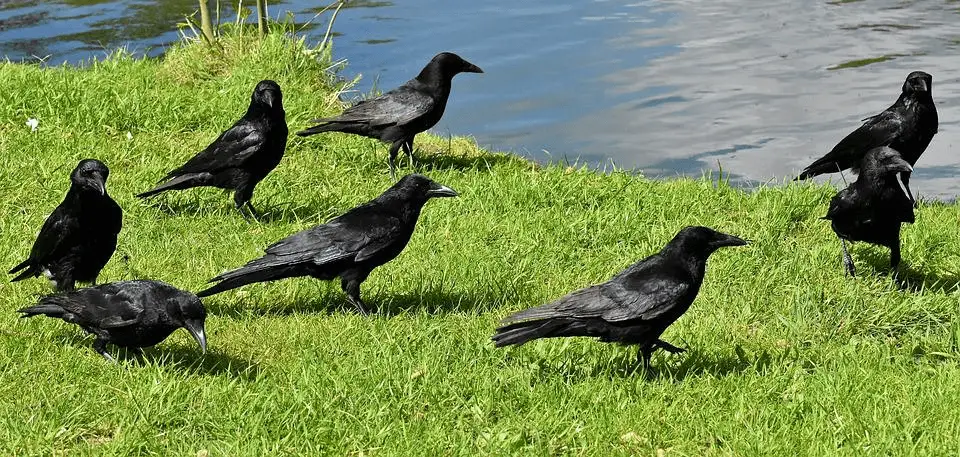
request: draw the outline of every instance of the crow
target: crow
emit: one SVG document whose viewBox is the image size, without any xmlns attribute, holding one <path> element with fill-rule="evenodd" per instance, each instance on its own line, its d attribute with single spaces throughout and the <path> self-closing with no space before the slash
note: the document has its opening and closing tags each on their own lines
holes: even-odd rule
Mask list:
<svg viewBox="0 0 960 457">
<path fill-rule="evenodd" d="M 146 198 L 170 190 L 179 190 L 205 186 L 234 190 L 234 203 L 241 212 L 244 206 L 256 217 L 257 213 L 250 202 L 255 186 L 277 166 L 284 155 L 288 132 L 280 87 L 275 81 L 265 80 L 258 83 L 253 93 L 246 113 L 231 127 L 225 131 L 211 144 L 180 167 L 169 172 L 154 189 L 138 194 L 138 198 Z"/>
<path fill-rule="evenodd" d="M 684 228 L 660 251 L 633 265 L 606 282 L 576 291 L 550 303 L 518 312 L 504 319 L 492 339 L 497 347 L 522 344 L 540 338 L 584 336 L 598 338 L 603 342 L 613 342 L 625 345 L 639 345 L 638 360 L 645 369 L 650 369 L 650 355 L 658 348 L 674 353 L 685 351 L 660 339 L 661 333 L 688 309 L 697 295 L 704 277 L 707 258 L 720 247 L 745 245 L 747 241 L 706 227 L 690 226 Z"/>
<path fill-rule="evenodd" d="M 190 292 L 183 291 L 163 282 L 151 280 L 131 280 L 111 283 L 48 296 L 40 299 L 37 305 L 18 310 L 22 318 L 44 315 L 77 325 L 96 337 L 93 346 L 94 350 L 108 360 L 114 360 L 105 350 L 108 343 L 127 348 L 140 355 L 140 348 L 156 345 L 165 339 L 178 328 L 186 328 L 205 353 L 206 341 L 204 326 L 206 311 L 199 298 Z"/>
<path fill-rule="evenodd" d="M 391 143 L 388 161 L 391 179 L 396 179 L 395 160 L 401 145 L 413 165 L 413 143 L 415 135 L 431 128 L 441 119 L 451 90 L 451 81 L 460 72 L 483 73 L 480 68 L 452 53 L 443 52 L 436 55 L 415 78 L 378 97 L 362 101 L 347 109 L 337 117 L 312 120 L 319 125 L 297 132 L 300 137 L 333 131 L 360 135 Z"/>
<path fill-rule="evenodd" d="M 76 282 L 93 283 L 116 249 L 117 237 L 122 225 L 122 210 L 107 193 L 105 185 L 110 171 L 105 164 L 95 159 L 81 160 L 71 174 L 71 186 L 62 202 L 45 221 L 30 253 L 29 258 L 11 269 L 9 275 L 24 270 L 10 282 L 15 282 L 42 274 L 52 281 L 56 291 L 73 290 Z"/>
<path fill-rule="evenodd" d="M 405 176 L 379 196 L 323 224 L 294 234 L 267 247 L 265 256 L 251 261 L 241 268 L 226 272 L 210 280 L 219 283 L 198 293 L 201 298 L 252 283 L 270 281 L 293 277 L 309 276 L 322 280 L 331 280 L 339 276 L 342 288 L 351 303 L 362 313 L 367 313 L 368 309 L 360 298 L 360 286 L 373 269 L 390 261 L 400 254 L 410 239 L 423 206 L 432 197 L 454 197 L 458 195 L 453 189 L 440 185 L 419 173 Z"/>
<path fill-rule="evenodd" d="M 914 71 L 908 75 L 903 85 L 901 95 L 895 103 L 880 114 L 866 118 L 863 125 L 840 141 L 830 152 L 804 169 L 795 180 L 801 180 L 827 173 L 832 173 L 852 168 L 856 171 L 867 151 L 877 147 L 888 146 L 898 151 L 906 162 L 913 166 L 927 147 L 938 130 L 938 116 L 932 97 L 932 76 L 922 71 Z M 905 182 L 909 182 L 909 175 L 905 175 Z"/>
<path fill-rule="evenodd" d="M 913 168 L 897 151 L 889 147 L 879 147 L 869 150 L 859 166 L 861 171 L 858 179 L 832 198 L 827 215 L 823 219 L 831 221 L 832 229 L 841 240 L 843 252 L 843 260 L 846 270 L 851 276 L 855 275 L 854 263 L 847 249 L 845 241 L 862 241 L 888 247 L 891 252 L 891 268 L 896 269 L 900 261 L 900 241 L 899 237 L 901 222 L 914 223 L 914 198 L 902 176 L 911 172 Z"/>
</svg>

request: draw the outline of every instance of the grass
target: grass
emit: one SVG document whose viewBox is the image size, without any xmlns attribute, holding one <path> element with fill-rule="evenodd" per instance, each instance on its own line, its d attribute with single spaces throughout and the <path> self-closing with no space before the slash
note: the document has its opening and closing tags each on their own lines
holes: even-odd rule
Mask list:
<svg viewBox="0 0 960 457">
<path fill-rule="evenodd" d="M 364 297 L 381 312 L 373 316 L 357 316 L 347 304 L 337 284 L 304 279 L 252 286 L 206 299 L 211 351 L 204 357 L 183 330 L 148 352 L 147 363 L 108 364 L 90 349 L 91 339 L 74 326 L 47 319 L 18 320 L 14 311 L 50 290 L 41 279 L 0 286 L 4 318 L 0 320 L 0 455 L 628 455 L 692 455 L 955 454 L 960 452 L 960 323 L 957 319 L 960 276 L 958 206 L 924 202 L 917 211 L 917 224 L 903 228 L 905 279 L 901 288 L 886 274 L 887 250 L 858 244 L 853 251 L 861 276 L 843 277 L 837 240 L 821 217 L 834 190 L 827 186 L 792 184 L 742 192 L 716 177 L 654 181 L 616 169 L 603 172 L 559 164 L 544 166 L 478 149 L 470 139 L 418 138 L 420 171 L 461 192 L 461 198 L 429 202 L 408 248 L 393 262 L 375 271 L 364 285 Z M 222 54 L 194 44 L 175 47 L 163 60 L 135 60 L 122 53 L 83 69 L 0 63 L 0 144 L 5 160 L 0 173 L 0 265 L 13 266 L 25 257 L 43 220 L 64 195 L 69 171 L 81 158 L 97 157 L 112 167 L 107 189 L 126 211 L 118 251 L 101 275 L 101 282 L 146 277 L 199 291 L 206 279 L 259 255 L 268 243 L 345 211 L 389 187 L 384 144 L 334 133 L 306 139 L 291 136 L 284 162 L 256 189 L 254 204 L 271 214 L 259 223 L 247 223 L 219 190 L 192 190 L 145 203 L 131 197 L 198 151 L 240 115 L 257 80 L 270 77 L 281 84 L 291 130 L 339 109 L 329 52 L 314 53 L 277 32 L 259 41 L 225 34 Z M 494 349 L 488 339 L 500 317 L 605 279 L 660 248 L 681 226 L 702 224 L 755 240 L 753 245 L 715 253 L 697 303 L 663 337 L 690 350 L 685 355 L 655 355 L 656 374 L 648 379 L 633 370 L 635 351 L 584 339 L 541 341 L 510 350 Z M 28 117 L 40 120 L 36 133 L 24 125 Z"/>
</svg>

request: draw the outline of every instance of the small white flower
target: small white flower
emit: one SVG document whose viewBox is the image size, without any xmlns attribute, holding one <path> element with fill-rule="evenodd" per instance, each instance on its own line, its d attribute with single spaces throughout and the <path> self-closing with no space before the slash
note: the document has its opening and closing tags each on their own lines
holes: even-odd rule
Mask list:
<svg viewBox="0 0 960 457">
<path fill-rule="evenodd" d="M 38 129 L 39 121 L 35 118 L 30 118 L 26 121 L 26 125 L 30 127 L 32 132 L 36 131 Z"/>
<path fill-rule="evenodd" d="M 133 137 L 132 133 L 128 131 L 127 133 L 126 131 L 126 136 L 127 140 L 132 140 L 133 138 Z"/>
</svg>

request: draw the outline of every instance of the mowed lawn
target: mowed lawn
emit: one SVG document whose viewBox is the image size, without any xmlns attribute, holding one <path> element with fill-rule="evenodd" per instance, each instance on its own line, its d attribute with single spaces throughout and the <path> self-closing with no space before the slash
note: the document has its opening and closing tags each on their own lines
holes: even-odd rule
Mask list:
<svg viewBox="0 0 960 457">
<path fill-rule="evenodd" d="M 717 177 L 653 181 L 636 174 L 563 165 L 544 166 L 478 149 L 471 140 L 418 137 L 419 171 L 461 192 L 461 198 L 430 201 L 407 248 L 396 260 L 375 271 L 363 287 L 364 298 L 380 310 L 373 316 L 356 315 L 335 283 L 303 279 L 253 285 L 205 299 L 210 350 L 204 357 L 184 330 L 147 352 L 147 362 L 108 363 L 91 350 L 92 339 L 75 326 L 44 318 L 20 320 L 15 312 L 51 290 L 42 278 L 0 286 L 0 455 L 711 455 L 958 454 L 960 430 L 960 211 L 955 204 L 922 203 L 915 224 L 903 228 L 904 268 L 899 286 L 888 274 L 888 250 L 857 243 L 853 249 L 860 276 L 843 277 L 839 243 L 822 217 L 834 189 L 805 183 L 738 190 Z M 205 146 L 244 112 L 254 84 L 267 77 L 281 84 L 291 132 L 340 109 L 328 54 L 309 55 L 301 44 L 275 33 L 263 41 L 225 37 L 221 54 L 193 44 L 176 48 L 163 60 L 135 60 L 120 54 L 83 70 L 0 63 L 0 263 L 6 270 L 25 258 L 45 217 L 64 198 L 70 170 L 83 158 L 99 158 L 111 167 L 107 190 L 126 211 L 118 250 L 99 278 L 101 282 L 152 277 L 195 292 L 212 276 L 257 257 L 270 242 L 339 214 L 387 189 L 386 145 L 335 133 L 289 140 L 286 158 L 255 192 L 253 203 L 267 215 L 259 222 L 246 222 L 221 190 L 190 190 L 143 202 L 133 197 Z M 488 341 L 501 317 L 606 279 L 663 246 L 683 225 L 705 225 L 755 241 L 749 246 L 714 253 L 698 301 L 663 337 L 690 350 L 682 355 L 656 354 L 651 377 L 634 370 L 636 351 L 585 339 L 541 341 L 503 351 Z M 454 81 L 453 97 L 474 75 Z M 25 124 L 29 117 L 40 120 L 35 133 Z"/>
</svg>

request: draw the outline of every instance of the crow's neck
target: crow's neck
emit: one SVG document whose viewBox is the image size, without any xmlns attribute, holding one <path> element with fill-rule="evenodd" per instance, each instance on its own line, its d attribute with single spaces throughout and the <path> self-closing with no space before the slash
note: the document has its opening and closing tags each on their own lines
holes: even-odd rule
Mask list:
<svg viewBox="0 0 960 457">
<path fill-rule="evenodd" d="M 284 117 L 285 113 L 282 108 L 276 109 L 276 110 L 258 103 L 251 103 L 244 117 L 248 119 L 258 117 Z"/>
<path fill-rule="evenodd" d="M 417 81 L 425 86 L 442 94 L 450 92 L 452 77 L 445 75 L 438 69 L 434 68 L 431 66 L 426 66 L 415 79 Z"/>
</svg>

